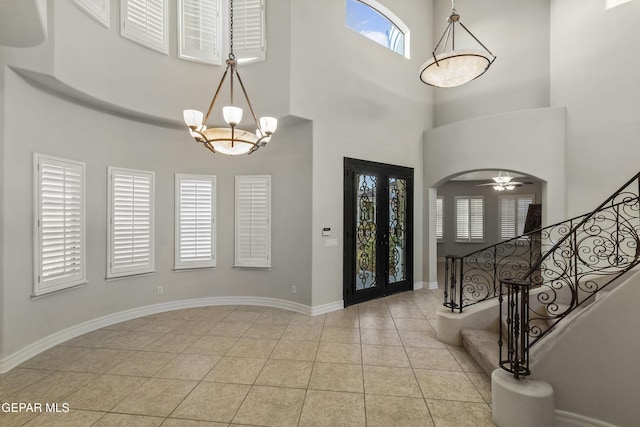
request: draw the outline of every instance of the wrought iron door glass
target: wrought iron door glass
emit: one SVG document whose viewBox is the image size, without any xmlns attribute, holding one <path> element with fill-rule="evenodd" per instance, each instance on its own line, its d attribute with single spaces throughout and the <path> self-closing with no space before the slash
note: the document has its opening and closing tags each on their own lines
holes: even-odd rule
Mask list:
<svg viewBox="0 0 640 427">
<path fill-rule="evenodd" d="M 357 174 L 357 181 L 358 186 L 357 191 L 356 232 L 356 248 L 357 252 L 355 261 L 356 281 L 356 290 L 360 290 L 372 288 L 377 286 L 376 279 L 376 236 L 377 230 L 376 217 L 377 213 L 376 200 L 377 181 L 376 176 Z"/>
<path fill-rule="evenodd" d="M 406 211 L 407 203 L 406 180 L 395 178 L 389 178 L 388 186 L 389 188 L 389 221 L 388 246 L 389 250 L 388 269 L 388 278 L 389 284 L 406 280 Z"/>
</svg>

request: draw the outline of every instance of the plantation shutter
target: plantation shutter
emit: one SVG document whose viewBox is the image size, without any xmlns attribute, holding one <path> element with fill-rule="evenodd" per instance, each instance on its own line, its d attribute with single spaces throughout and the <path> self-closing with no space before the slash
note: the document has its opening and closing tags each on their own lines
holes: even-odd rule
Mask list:
<svg viewBox="0 0 640 427">
<path fill-rule="evenodd" d="M 502 239 L 509 239 L 514 238 L 523 234 L 528 208 L 530 204 L 534 203 L 535 196 L 530 194 L 525 195 L 510 195 L 500 196 L 499 200 L 500 218 L 500 233 Z"/>
<path fill-rule="evenodd" d="M 37 173 L 37 214 L 36 227 L 37 245 L 35 252 L 37 270 L 34 285 L 34 295 L 40 295 L 84 283 L 86 278 L 85 267 L 85 235 L 84 164 L 35 154 L 34 159 L 35 169 Z"/>
<path fill-rule="evenodd" d="M 235 176 L 235 267 L 271 267 L 270 240 L 271 236 L 270 221 L 271 176 Z"/>
<path fill-rule="evenodd" d="M 215 266 L 214 241 L 215 181 L 215 176 L 176 175 L 176 193 L 177 197 L 176 210 L 176 255 L 175 264 L 176 268 L 202 268 Z"/>
<path fill-rule="evenodd" d="M 233 9 L 234 9 L 233 22 L 233 38 L 234 52 L 239 62 L 264 58 L 265 49 L 264 34 L 265 30 L 264 19 L 264 0 L 234 0 Z"/>
<path fill-rule="evenodd" d="M 437 240 L 443 239 L 443 197 L 438 197 L 436 201 L 436 236 Z"/>
<path fill-rule="evenodd" d="M 124 169 L 110 168 L 110 192 L 111 216 L 110 220 L 109 277 L 145 273 L 153 271 L 154 263 L 153 229 L 154 225 L 153 199 L 154 195 L 154 172 L 136 171 Z"/>
<path fill-rule="evenodd" d="M 110 0 L 73 0 L 76 5 L 87 14 L 94 19 L 108 28 L 110 23 Z"/>
<path fill-rule="evenodd" d="M 166 0 L 122 0 L 121 6 L 122 22 L 122 36 L 128 38 L 145 46 L 164 53 L 168 53 L 167 18 L 167 5 Z"/>
<path fill-rule="evenodd" d="M 455 197 L 456 213 L 456 241 L 480 242 L 484 240 L 484 197 Z"/>
<path fill-rule="evenodd" d="M 179 5 L 179 58 L 195 60 L 215 64 L 220 64 L 221 60 L 220 41 L 221 26 L 220 13 L 220 0 L 180 0 Z"/>
</svg>

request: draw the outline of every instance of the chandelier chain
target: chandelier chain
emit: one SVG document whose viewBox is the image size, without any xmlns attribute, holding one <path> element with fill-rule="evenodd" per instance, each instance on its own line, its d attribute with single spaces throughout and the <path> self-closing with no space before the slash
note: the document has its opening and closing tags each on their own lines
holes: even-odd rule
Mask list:
<svg viewBox="0 0 640 427">
<path fill-rule="evenodd" d="M 233 51 L 233 0 L 230 0 L 230 52 L 229 57 L 234 58 L 235 57 Z"/>
</svg>

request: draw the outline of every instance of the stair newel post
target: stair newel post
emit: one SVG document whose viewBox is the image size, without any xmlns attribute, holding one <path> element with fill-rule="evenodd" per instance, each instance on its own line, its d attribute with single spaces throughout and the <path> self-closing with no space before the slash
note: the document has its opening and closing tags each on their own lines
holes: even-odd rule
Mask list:
<svg viewBox="0 0 640 427">
<path fill-rule="evenodd" d="M 453 313 L 457 306 L 456 302 L 457 298 L 457 291 L 458 287 L 457 282 L 457 263 L 460 257 L 455 255 L 445 255 L 445 282 L 444 297 L 445 305 L 449 307 Z M 463 307 L 459 306 L 460 312 Z"/>
<path fill-rule="evenodd" d="M 500 353 L 500 366 L 507 371 L 512 373 L 517 380 L 521 377 L 530 375 L 529 364 L 529 292 L 531 285 L 529 281 L 518 279 L 499 280 L 501 284 L 499 301 L 500 313 L 500 319 L 503 319 L 503 312 L 506 308 L 506 331 L 503 330 L 502 322 L 500 322 L 500 337 L 499 341 Z M 506 335 L 506 358 L 504 357 L 503 348 L 503 336 Z M 505 305 L 504 301 L 504 295 L 508 297 Z"/>
<path fill-rule="evenodd" d="M 464 258 L 460 257 L 457 257 L 457 261 L 459 264 L 459 283 L 460 281 L 459 288 L 459 310 L 460 314 L 462 312 L 463 302 L 464 280 L 463 270 L 464 268 Z"/>
<path fill-rule="evenodd" d="M 499 284 L 498 271 L 497 250 L 497 245 L 494 245 L 493 250 L 493 267 L 494 271 L 493 272 L 493 295 L 495 296 L 497 293 Z"/>
</svg>

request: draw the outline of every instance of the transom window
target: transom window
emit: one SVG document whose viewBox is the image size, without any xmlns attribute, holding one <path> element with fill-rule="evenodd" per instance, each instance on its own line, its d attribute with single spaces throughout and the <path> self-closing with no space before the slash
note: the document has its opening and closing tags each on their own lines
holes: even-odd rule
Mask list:
<svg viewBox="0 0 640 427">
<path fill-rule="evenodd" d="M 375 42 L 409 59 L 409 29 L 397 16 L 375 0 L 346 0 L 346 21 L 348 27 Z"/>
</svg>

